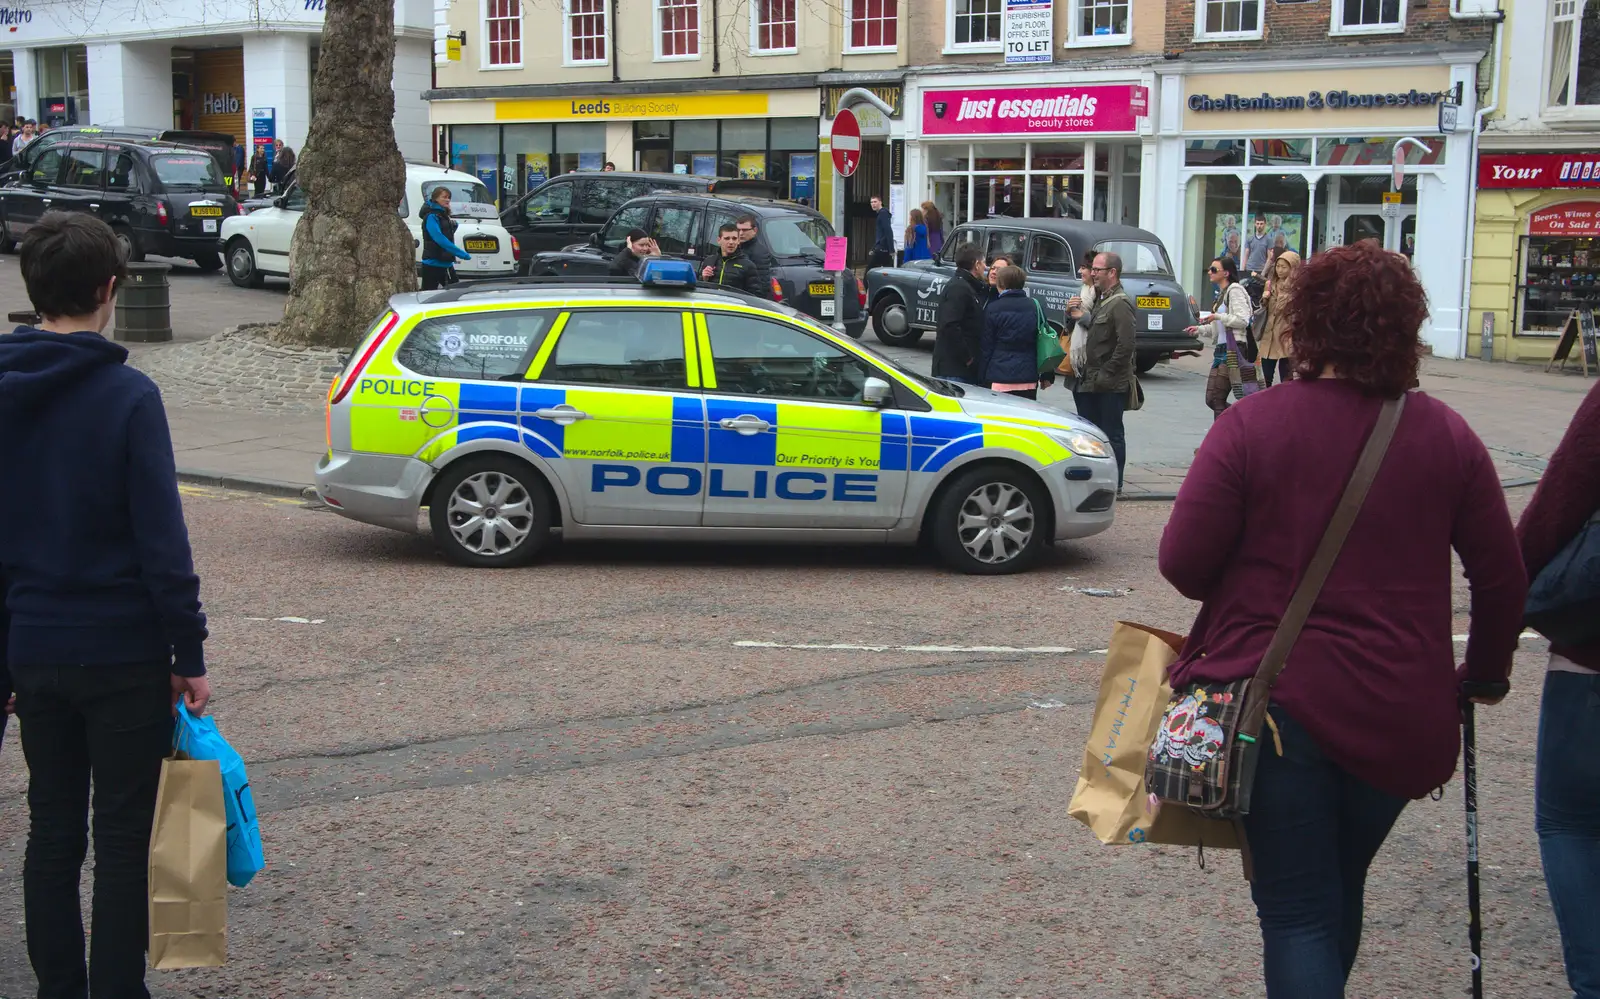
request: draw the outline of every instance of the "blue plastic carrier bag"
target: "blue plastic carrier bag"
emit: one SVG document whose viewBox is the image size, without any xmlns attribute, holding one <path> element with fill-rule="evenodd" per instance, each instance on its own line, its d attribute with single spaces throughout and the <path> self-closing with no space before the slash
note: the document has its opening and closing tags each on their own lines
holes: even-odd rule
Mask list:
<svg viewBox="0 0 1600 999">
<path fill-rule="evenodd" d="M 174 737 L 174 748 L 192 760 L 218 760 L 222 777 L 227 825 L 227 881 L 235 887 L 245 887 L 264 865 L 264 853 L 254 805 L 242 758 L 222 737 L 213 719 L 206 717 L 195 718 L 180 699 Z"/>
</svg>

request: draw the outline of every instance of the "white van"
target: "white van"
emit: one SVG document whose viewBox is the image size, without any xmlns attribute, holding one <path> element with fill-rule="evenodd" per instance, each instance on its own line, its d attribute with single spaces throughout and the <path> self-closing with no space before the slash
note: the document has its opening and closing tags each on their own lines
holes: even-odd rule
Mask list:
<svg viewBox="0 0 1600 999">
<path fill-rule="evenodd" d="M 451 214 L 459 225 L 454 240 L 472 256 L 470 260 L 456 262 L 457 274 L 463 278 L 510 276 L 516 272 L 519 247 L 500 222 L 492 193 L 481 181 L 469 174 L 426 163 L 406 163 L 405 193 L 399 210 L 411 231 L 420 268 L 422 227 L 421 207 L 431 193 L 442 184 L 450 189 L 452 197 Z M 223 220 L 219 242 L 231 281 L 240 287 L 259 287 L 265 277 L 289 278 L 289 251 L 292 235 L 306 208 L 306 193 L 296 183 L 269 207 Z"/>
</svg>

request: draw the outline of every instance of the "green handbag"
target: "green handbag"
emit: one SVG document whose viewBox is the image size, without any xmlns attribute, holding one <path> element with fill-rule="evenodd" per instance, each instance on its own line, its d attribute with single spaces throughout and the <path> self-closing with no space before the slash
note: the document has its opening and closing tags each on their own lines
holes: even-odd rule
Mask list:
<svg viewBox="0 0 1600 999">
<path fill-rule="evenodd" d="M 1045 319 L 1041 304 L 1037 299 L 1033 299 L 1037 317 L 1037 350 L 1038 370 L 1042 373 L 1054 373 L 1067 355 L 1060 345 L 1060 337 Z"/>
</svg>

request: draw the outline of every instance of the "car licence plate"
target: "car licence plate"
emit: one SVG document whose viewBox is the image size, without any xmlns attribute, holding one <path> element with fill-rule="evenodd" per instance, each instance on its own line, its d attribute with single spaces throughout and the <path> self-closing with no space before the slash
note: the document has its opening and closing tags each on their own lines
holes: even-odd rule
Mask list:
<svg viewBox="0 0 1600 999">
<path fill-rule="evenodd" d="M 196 204 L 190 206 L 190 213 L 192 217 L 219 217 L 223 214 L 221 206 L 211 205 L 202 205 Z"/>
<path fill-rule="evenodd" d="M 1166 296 L 1138 296 L 1135 301 L 1138 309 L 1156 309 L 1165 310 L 1171 308 L 1171 298 Z"/>
<path fill-rule="evenodd" d="M 826 297 L 830 298 L 835 295 L 835 285 L 830 282 L 815 282 L 808 285 L 808 292 L 811 296 L 821 298 Z"/>
<path fill-rule="evenodd" d="M 469 252 L 496 252 L 498 248 L 498 240 L 494 238 L 469 238 L 464 240 L 464 248 Z"/>
</svg>

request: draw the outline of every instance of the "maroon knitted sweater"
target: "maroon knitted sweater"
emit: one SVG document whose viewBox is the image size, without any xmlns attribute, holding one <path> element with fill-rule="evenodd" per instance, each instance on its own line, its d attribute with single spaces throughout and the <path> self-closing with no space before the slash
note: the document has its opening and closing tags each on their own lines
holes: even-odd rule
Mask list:
<svg viewBox="0 0 1600 999">
<path fill-rule="evenodd" d="M 1522 556 L 1530 579 L 1534 578 L 1573 537 L 1600 506 L 1600 383 L 1587 394 L 1550 461 L 1547 468 L 1517 527 Z M 1600 644 L 1573 648 L 1555 647 L 1553 651 L 1580 665 L 1600 670 Z"/>
</svg>

